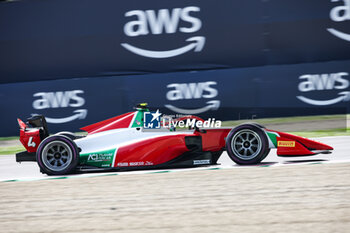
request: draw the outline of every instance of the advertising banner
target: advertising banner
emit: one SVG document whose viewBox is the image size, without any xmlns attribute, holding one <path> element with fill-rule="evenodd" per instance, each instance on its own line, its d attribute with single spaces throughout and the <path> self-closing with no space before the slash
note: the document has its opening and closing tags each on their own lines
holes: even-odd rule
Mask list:
<svg viewBox="0 0 350 233">
<path fill-rule="evenodd" d="M 156 0 L 148 1 L 133 0 L 127 1 L 103 0 L 98 1 L 92 0 L 39 0 L 35 1 L 13 1 L 0 3 L 0 83 L 22 82 L 87 77 L 98 77 L 154 73 L 165 73 L 196 70 L 253 67 L 267 65 L 307 63 L 350 59 L 350 2 L 346 0 L 308 0 L 263 1 L 257 0 L 246 1 L 238 0 L 206 1 L 191 0 L 165 1 Z"/>
<path fill-rule="evenodd" d="M 76 132 L 82 127 L 132 110 L 138 103 L 147 102 L 152 110 L 159 109 L 162 113 L 171 114 L 193 114 L 205 118 L 212 117 L 222 120 L 230 120 L 290 116 L 318 115 L 323 114 L 343 114 L 350 111 L 350 60 L 340 61 L 290 65 L 268 66 L 249 68 L 214 70 L 126 76 L 95 77 L 9 84 L 0 84 L 0 119 L 2 124 L 0 136 L 12 136 L 18 134 L 17 117 L 24 120 L 33 114 L 45 114 L 51 133 L 64 130 Z"/>
</svg>

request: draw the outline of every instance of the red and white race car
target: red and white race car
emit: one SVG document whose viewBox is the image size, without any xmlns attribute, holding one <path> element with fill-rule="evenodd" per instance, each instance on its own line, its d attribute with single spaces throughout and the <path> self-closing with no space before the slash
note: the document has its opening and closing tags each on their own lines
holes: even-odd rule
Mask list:
<svg viewBox="0 0 350 233">
<path fill-rule="evenodd" d="M 301 137 L 285 133 L 267 129 L 258 124 L 243 124 L 233 128 L 196 128 L 185 131 L 176 131 L 165 128 L 153 130 L 144 128 L 144 116 L 148 111 L 147 106 L 140 104 L 134 111 L 81 128 L 88 133 L 87 136 L 77 136 L 69 132 L 61 132 L 53 135 L 49 135 L 45 118 L 39 115 L 29 118 L 27 124 L 18 119 L 20 130 L 20 141 L 27 150 L 16 154 L 16 162 L 31 161 L 36 161 L 40 168 L 41 172 L 51 175 L 60 175 L 80 171 L 115 170 L 157 168 L 191 167 L 216 164 L 223 151 L 227 151 L 230 158 L 237 164 L 246 165 L 258 164 L 267 156 L 271 149 L 277 149 L 277 155 L 290 157 L 295 156 L 309 156 L 321 153 L 329 153 L 333 148 L 325 144 Z M 197 117 L 188 117 L 191 119 L 202 120 Z"/>
</svg>

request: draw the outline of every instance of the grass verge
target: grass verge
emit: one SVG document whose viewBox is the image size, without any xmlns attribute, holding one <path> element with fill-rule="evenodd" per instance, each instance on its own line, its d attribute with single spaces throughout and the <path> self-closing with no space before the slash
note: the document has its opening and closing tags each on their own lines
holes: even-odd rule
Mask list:
<svg viewBox="0 0 350 233">
<path fill-rule="evenodd" d="M 252 119 L 247 119 L 231 121 L 226 121 L 222 122 L 222 126 L 225 127 L 234 126 L 247 122 L 251 121 L 254 122 L 264 125 L 265 124 L 277 124 L 288 123 L 305 122 L 309 122 L 333 120 L 344 120 L 344 122 L 348 119 L 350 119 L 350 114 L 346 114 L 348 115 L 330 115 L 310 116 L 300 116 L 292 117 L 272 118 Z"/>
<path fill-rule="evenodd" d="M 19 152 L 25 151 L 25 148 L 22 146 L 11 146 L 9 147 L 0 147 L 0 155 L 8 155 L 15 154 Z"/>
<path fill-rule="evenodd" d="M 0 141 L 4 141 L 15 140 L 19 140 L 19 137 L 18 136 L 15 136 L 11 137 L 0 137 Z"/>
<path fill-rule="evenodd" d="M 312 131 L 294 132 L 287 132 L 293 134 L 300 136 L 311 138 L 320 137 L 339 136 L 350 136 L 350 128 L 343 128 L 341 129 L 322 130 Z"/>
</svg>

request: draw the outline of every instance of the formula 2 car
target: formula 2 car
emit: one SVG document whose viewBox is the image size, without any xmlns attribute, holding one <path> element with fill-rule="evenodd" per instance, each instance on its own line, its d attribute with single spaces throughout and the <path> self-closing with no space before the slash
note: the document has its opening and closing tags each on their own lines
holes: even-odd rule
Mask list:
<svg viewBox="0 0 350 233">
<path fill-rule="evenodd" d="M 27 150 L 16 154 L 16 162 L 31 161 L 36 161 L 40 168 L 41 172 L 50 175 L 59 175 L 71 173 L 78 171 L 132 170 L 133 169 L 190 167 L 216 164 L 223 151 L 227 151 L 230 158 L 237 164 L 246 165 L 258 164 L 267 156 L 271 149 L 276 148 L 278 156 L 308 156 L 320 153 L 329 153 L 333 148 L 325 144 L 301 137 L 285 133 L 267 129 L 258 124 L 243 124 L 233 128 L 196 128 L 186 131 L 173 131 L 163 127 L 155 130 L 148 130 L 144 128 L 144 114 L 149 111 L 147 105 L 141 104 L 134 111 L 81 128 L 88 133 L 87 136 L 77 136 L 69 132 L 61 132 L 50 136 L 44 116 L 39 115 L 29 118 L 27 124 L 18 119 L 20 130 L 20 141 Z M 191 120 L 201 121 L 198 117 L 191 117 Z"/>
</svg>

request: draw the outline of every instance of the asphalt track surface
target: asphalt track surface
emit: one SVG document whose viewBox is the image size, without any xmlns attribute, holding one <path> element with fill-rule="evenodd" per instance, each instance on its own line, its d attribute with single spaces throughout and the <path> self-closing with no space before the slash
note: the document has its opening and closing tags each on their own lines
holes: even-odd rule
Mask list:
<svg viewBox="0 0 350 233">
<path fill-rule="evenodd" d="M 334 147 L 334 150 L 332 154 L 319 155 L 306 157 L 281 158 L 276 155 L 276 150 L 272 150 L 265 160 L 257 166 L 279 166 L 314 163 L 316 162 L 323 163 L 327 163 L 350 162 L 350 136 L 338 136 L 336 137 L 330 137 L 316 138 L 315 140 L 325 143 Z M 0 158 L 0 181 L 19 180 L 19 181 L 56 178 L 61 176 L 49 176 L 40 173 L 38 165 L 34 162 L 29 162 L 15 163 L 15 155 L 2 155 Z M 228 156 L 225 151 L 218 162 L 220 165 L 207 167 L 195 168 L 177 169 L 149 170 L 129 172 L 121 172 L 95 173 L 71 175 L 65 176 L 73 178 L 95 176 L 102 176 L 106 174 L 110 175 L 115 174 L 136 174 L 153 173 L 159 171 L 180 171 L 197 170 L 217 168 L 240 168 L 241 166 L 235 164 Z"/>
<path fill-rule="evenodd" d="M 263 164 L 256 166 L 237 166 L 224 155 L 220 160 L 221 165 L 194 169 L 181 169 L 173 170 L 86 174 L 47 180 L 47 176 L 40 174 L 35 163 L 17 165 L 11 156 L 0 156 L 0 168 L 2 180 L 16 180 L 16 182 L 0 182 L 0 232 L 153 232 L 302 232 L 349 232 L 350 226 L 350 136 L 321 138 L 318 140 L 331 145 L 335 148 L 334 154 L 299 158 L 278 158 L 272 151 Z"/>
</svg>

